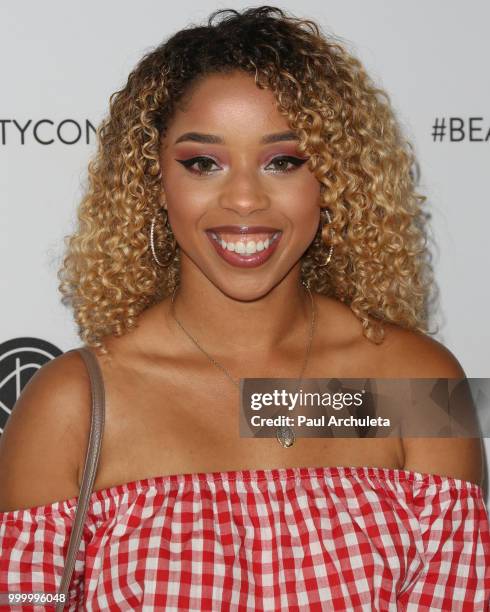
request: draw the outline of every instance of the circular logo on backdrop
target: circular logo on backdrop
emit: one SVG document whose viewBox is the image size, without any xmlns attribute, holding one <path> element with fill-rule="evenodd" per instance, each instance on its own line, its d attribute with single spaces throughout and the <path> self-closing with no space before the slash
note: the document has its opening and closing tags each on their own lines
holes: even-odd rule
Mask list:
<svg viewBox="0 0 490 612">
<path fill-rule="evenodd" d="M 0 433 L 2 433 L 8 418 L 23 388 L 36 371 L 47 362 L 63 353 L 58 347 L 42 339 L 27 337 L 10 339 L 0 344 Z"/>
</svg>

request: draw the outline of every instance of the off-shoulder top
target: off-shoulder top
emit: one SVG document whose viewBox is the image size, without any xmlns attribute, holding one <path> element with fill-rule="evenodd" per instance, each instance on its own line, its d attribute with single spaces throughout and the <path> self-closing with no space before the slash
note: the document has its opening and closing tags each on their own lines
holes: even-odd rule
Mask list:
<svg viewBox="0 0 490 612">
<path fill-rule="evenodd" d="M 488 611 L 490 598 L 490 535 L 488 514 L 481 487 L 467 481 L 399 469 L 368 467 L 297 467 L 272 469 L 166 475 L 134 481 L 93 491 L 69 593 L 68 610 L 161 610 L 314 611 L 319 610 L 386 611 L 415 610 Z M 0 513 L 0 591 L 54 593 L 59 587 L 77 502 L 77 497 L 37 507 Z M 25 606 L 8 610 L 44 610 L 50 608 Z"/>
</svg>

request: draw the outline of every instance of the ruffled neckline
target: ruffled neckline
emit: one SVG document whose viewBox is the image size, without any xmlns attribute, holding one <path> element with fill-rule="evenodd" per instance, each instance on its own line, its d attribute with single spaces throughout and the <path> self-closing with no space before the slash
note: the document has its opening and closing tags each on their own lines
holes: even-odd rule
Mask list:
<svg viewBox="0 0 490 612">
<path fill-rule="evenodd" d="M 134 492 L 139 493 L 153 488 L 164 489 L 170 486 L 178 486 L 192 483 L 211 486 L 221 483 L 234 482 L 286 481 L 291 479 L 330 478 L 342 485 L 342 479 L 374 479 L 396 483 L 405 482 L 439 486 L 444 484 L 448 487 L 467 491 L 483 498 L 483 489 L 476 483 L 443 475 L 413 471 L 400 468 L 392 468 L 357 466 L 329 466 L 325 467 L 295 467 L 260 469 L 249 469 L 207 472 L 183 473 L 148 477 L 106 487 L 92 492 L 89 504 L 89 510 L 97 502 Z M 0 512 L 0 522 L 17 519 L 27 514 L 38 516 L 55 512 L 75 513 L 78 501 L 78 496 L 30 508 Z"/>
</svg>

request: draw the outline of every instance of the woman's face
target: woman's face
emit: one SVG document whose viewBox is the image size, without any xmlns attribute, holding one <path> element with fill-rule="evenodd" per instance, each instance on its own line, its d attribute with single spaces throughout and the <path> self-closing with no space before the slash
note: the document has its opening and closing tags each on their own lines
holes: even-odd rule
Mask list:
<svg viewBox="0 0 490 612">
<path fill-rule="evenodd" d="M 253 300 L 266 293 L 290 273 L 299 280 L 300 258 L 312 241 L 318 228 L 320 207 L 320 184 L 307 167 L 305 156 L 298 151 L 298 143 L 285 118 L 277 109 L 272 91 L 259 89 L 251 76 L 241 72 L 226 75 L 210 75 L 194 86 L 186 99 L 184 108 L 177 110 L 162 140 L 161 156 L 163 196 L 173 232 L 181 249 L 182 275 L 200 272 L 230 297 L 243 300 Z"/>
</svg>

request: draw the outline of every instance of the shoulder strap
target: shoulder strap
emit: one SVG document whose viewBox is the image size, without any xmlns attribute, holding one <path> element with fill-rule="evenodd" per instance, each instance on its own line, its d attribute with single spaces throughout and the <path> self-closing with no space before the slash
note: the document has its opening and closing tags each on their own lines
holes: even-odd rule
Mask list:
<svg viewBox="0 0 490 612">
<path fill-rule="evenodd" d="M 103 434 L 105 415 L 105 395 L 102 374 L 96 356 L 86 347 L 80 347 L 68 352 L 78 351 L 83 358 L 89 374 L 91 385 L 92 403 L 91 426 L 82 480 L 74 522 L 71 533 L 65 566 L 58 595 L 65 594 L 65 601 L 56 603 L 56 612 L 61 612 L 67 603 L 68 590 L 75 564 L 76 557 L 79 547 L 89 503 L 96 476 Z"/>
</svg>

